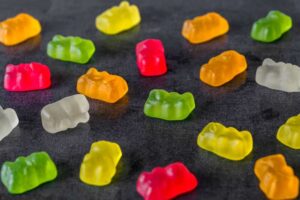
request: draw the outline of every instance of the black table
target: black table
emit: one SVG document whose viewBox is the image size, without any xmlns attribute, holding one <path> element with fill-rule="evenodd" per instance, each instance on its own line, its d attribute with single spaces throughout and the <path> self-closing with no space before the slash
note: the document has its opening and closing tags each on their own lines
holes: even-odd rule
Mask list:
<svg viewBox="0 0 300 200">
<path fill-rule="evenodd" d="M 53 85 L 49 90 L 21 93 L 6 92 L 1 86 L 0 93 L 0 106 L 15 108 L 20 120 L 19 126 L 0 143 L 0 163 L 37 151 L 47 151 L 57 164 L 59 174 L 57 179 L 23 195 L 13 196 L 8 193 L 2 184 L 0 188 L 0 199 L 83 199 L 87 200 L 98 199 L 114 200 L 119 199 L 141 199 L 136 191 L 135 184 L 138 176 L 144 169 L 148 171 L 157 166 L 164 166 L 172 162 L 183 161 L 191 171 L 195 173 L 199 181 L 199 185 L 196 190 L 179 198 L 183 200 L 210 199 L 265 199 L 264 195 L 258 187 L 258 182 L 253 172 L 254 161 L 261 157 L 279 152 L 285 155 L 289 164 L 295 169 L 295 173 L 300 177 L 300 154 L 280 144 L 275 137 L 277 129 L 289 117 L 300 113 L 300 93 L 287 93 L 268 89 L 257 85 L 254 80 L 255 72 L 263 59 L 269 57 L 275 60 L 300 64 L 300 12 L 300 3 L 295 0 L 251 0 L 246 1 L 236 0 L 175 0 L 171 1 L 163 0 L 131 1 L 139 6 L 142 17 L 142 23 L 134 29 L 116 36 L 105 36 L 96 29 L 94 23 L 95 17 L 107 8 L 119 3 L 115 0 L 105 1 L 54 0 L 50 1 L 32 0 L 0 0 L 0 19 L 3 20 L 20 12 L 27 12 L 40 19 L 43 29 L 41 36 L 14 47 L 0 46 L 0 80 L 3 84 L 3 75 L 6 64 L 36 61 L 47 64 L 51 68 Z M 53 135 L 45 132 L 41 126 L 40 110 L 47 104 L 76 93 L 76 80 L 91 66 L 122 76 L 129 82 L 129 94 L 117 104 L 111 105 L 89 99 L 91 107 L 90 111 L 91 117 L 89 123 L 80 125 L 74 129 Z M 196 144 L 196 139 L 201 129 L 210 121 L 217 121 L 229 126 L 233 126 L 241 130 L 247 129 L 252 133 L 254 141 L 254 151 L 243 161 L 235 162 L 223 159 L 201 149 Z M 79 168 L 83 157 L 89 150 L 91 143 L 99 140 L 106 140 L 118 142 L 123 150 L 123 156 L 118 167 L 118 173 L 110 185 L 103 187 L 94 187 L 83 184 L 79 179 Z M 189 91 L 193 93 L 196 101 L 196 109 L 187 120 L 179 122 L 171 122 L 148 118 L 143 113 L 143 106 L 149 92 L 152 88 L 162 88 L 171 91 L 185 92 Z M 248 63 L 247 73 L 238 76 L 234 81 L 220 88 L 212 88 L 199 81 L 199 68 L 212 57 L 227 49 L 235 49 L 246 56 Z M 185 19 L 206 13 L 210 11 L 217 11 L 230 21 L 230 32 L 226 35 L 207 43 L 199 45 L 191 45 L 181 35 L 182 24 Z M 54 34 L 73 35 L 92 39 L 96 46 L 96 52 L 88 64 L 82 65 L 54 60 L 46 56 L 46 45 Z M 164 43 L 169 71 L 164 77 L 146 78 L 139 76 L 135 60 L 135 43 L 147 38 L 161 39 Z M 294 27 L 280 41 L 270 44 L 264 44 L 253 41 L 249 36 L 252 23 L 257 19 L 264 16 L 272 9 L 278 9 L 293 17 Z"/>
</svg>

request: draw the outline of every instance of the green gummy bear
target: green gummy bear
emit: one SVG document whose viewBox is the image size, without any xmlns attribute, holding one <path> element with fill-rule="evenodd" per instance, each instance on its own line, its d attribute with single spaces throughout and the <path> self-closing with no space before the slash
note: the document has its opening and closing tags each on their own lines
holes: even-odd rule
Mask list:
<svg viewBox="0 0 300 200">
<path fill-rule="evenodd" d="M 8 191 L 13 194 L 20 194 L 33 189 L 44 183 L 52 180 L 56 178 L 57 174 L 57 169 L 55 164 L 50 157 L 46 152 L 36 152 L 26 157 L 21 156 L 17 158 L 15 162 L 5 162 L 2 167 L 1 172 L 1 181 L 6 187 Z"/>
<path fill-rule="evenodd" d="M 252 39 L 262 42 L 272 42 L 280 38 L 285 32 L 289 31 L 292 27 L 292 21 L 291 17 L 279 11 L 270 11 L 267 16 L 258 20 L 254 23 L 252 27 L 251 34 Z"/>
<path fill-rule="evenodd" d="M 158 118 L 171 121 L 182 120 L 186 119 L 194 109 L 195 107 L 195 103 L 194 98 L 192 93 L 188 92 L 184 93 L 185 94 L 180 94 L 176 92 L 170 92 L 170 93 L 164 90 L 160 89 L 153 89 L 150 93 L 148 98 L 144 106 L 144 114 L 149 117 Z"/>
<path fill-rule="evenodd" d="M 52 40 L 48 43 L 47 48 L 47 53 L 49 57 L 60 60 L 65 61 L 69 61 L 77 63 L 84 64 L 88 62 L 93 55 L 95 51 L 95 47 L 94 43 L 90 40 L 81 38 L 82 37 L 75 37 L 71 36 L 65 37 L 61 35 L 55 35 Z"/>
</svg>

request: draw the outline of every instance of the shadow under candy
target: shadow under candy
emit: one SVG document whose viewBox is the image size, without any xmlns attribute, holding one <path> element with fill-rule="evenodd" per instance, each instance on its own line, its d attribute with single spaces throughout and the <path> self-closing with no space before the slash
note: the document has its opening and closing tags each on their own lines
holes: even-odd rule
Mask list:
<svg viewBox="0 0 300 200">
<path fill-rule="evenodd" d="M 30 91 L 22 92 L 5 92 L 3 96 L 3 100 L 6 102 L 8 102 L 13 105 L 18 106 L 28 107 L 31 108 L 33 104 L 35 107 L 37 103 L 38 104 L 46 104 L 50 101 L 52 100 L 53 94 L 51 90 L 50 89 L 47 89 L 43 90 Z"/>
<path fill-rule="evenodd" d="M 109 54 L 114 52 L 118 52 L 123 50 L 127 50 L 132 47 L 130 46 L 136 44 L 137 36 L 139 34 L 140 30 L 140 25 L 137 26 L 124 32 L 114 35 L 107 35 L 103 33 L 100 32 L 99 35 L 98 39 L 94 42 L 97 47 L 103 47 L 104 49 L 105 50 L 98 49 L 100 50 L 95 53 L 104 54 Z M 132 45 L 127 45 L 130 44 Z"/>
<path fill-rule="evenodd" d="M 25 55 L 28 53 L 32 52 L 37 51 L 40 49 L 42 37 L 40 33 L 39 35 L 38 35 L 27 40 L 17 45 L 13 46 L 6 46 L 0 47 L 0 53 L 2 50 L 5 54 L 12 55 Z"/>
<path fill-rule="evenodd" d="M 198 44 L 194 44 L 190 43 L 186 40 L 186 43 L 184 43 L 183 48 L 186 49 L 191 49 L 192 47 L 193 51 L 192 49 L 193 54 L 198 54 L 194 56 L 198 56 L 199 55 L 199 51 L 202 52 L 206 52 L 217 49 L 225 49 L 228 43 L 228 34 L 221 36 L 203 43 Z"/>
<path fill-rule="evenodd" d="M 90 113 L 94 114 L 98 117 L 102 118 L 103 119 L 116 119 L 122 117 L 122 115 L 126 113 L 128 109 L 129 99 L 128 95 L 125 95 L 124 97 L 115 103 L 112 104 L 100 101 L 100 100 L 89 99 L 90 105 Z"/>
<path fill-rule="evenodd" d="M 233 79 L 224 85 L 219 87 L 214 87 L 204 84 L 206 83 L 201 84 L 200 89 L 203 93 L 207 93 L 215 97 L 226 94 L 230 93 L 238 89 L 246 82 L 247 77 L 247 73 L 245 70 L 244 72 L 238 75 Z"/>
</svg>

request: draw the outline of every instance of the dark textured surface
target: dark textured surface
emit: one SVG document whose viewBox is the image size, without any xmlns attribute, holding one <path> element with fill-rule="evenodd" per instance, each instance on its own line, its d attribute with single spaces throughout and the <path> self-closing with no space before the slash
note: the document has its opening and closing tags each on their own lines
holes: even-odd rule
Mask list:
<svg viewBox="0 0 300 200">
<path fill-rule="evenodd" d="M 265 199 L 258 187 L 258 182 L 253 172 L 254 161 L 262 156 L 282 152 L 286 157 L 288 162 L 295 170 L 296 174 L 300 176 L 300 152 L 289 149 L 276 141 L 275 134 L 278 128 L 288 117 L 300 113 L 300 93 L 291 94 L 267 89 L 256 84 L 254 80 L 255 71 L 265 57 L 270 57 L 277 61 L 282 61 L 300 64 L 300 27 L 299 1 L 279 0 L 228 0 L 224 1 L 216 0 L 163 0 L 131 1 L 139 6 L 142 17 L 142 24 L 132 30 L 117 36 L 106 36 L 98 32 L 94 25 L 94 20 L 97 15 L 107 8 L 119 2 L 115 0 L 106 1 L 86 0 L 54 0 L 50 1 L 32 0 L 0 0 L 0 19 L 3 20 L 20 12 L 27 12 L 40 19 L 43 29 L 41 36 L 18 46 L 7 48 L 0 45 L 0 81 L 2 85 L 5 64 L 36 61 L 49 65 L 51 69 L 53 85 L 51 89 L 36 92 L 18 93 L 7 92 L 0 86 L 0 106 L 14 108 L 18 114 L 21 123 L 10 135 L 0 142 L 0 163 L 41 150 L 47 151 L 57 164 L 59 175 L 56 180 L 23 195 L 10 196 L 2 184 L 0 188 L 0 199 L 70 199 L 101 200 L 141 199 L 136 192 L 135 183 L 138 176 L 144 169 L 148 171 L 157 166 L 163 166 L 175 161 L 182 161 L 195 173 L 199 181 L 199 185 L 196 190 L 179 198 L 181 200 L 212 199 Z M 121 75 L 129 82 L 129 92 L 126 98 L 113 106 L 90 100 L 90 110 L 91 118 L 89 123 L 80 125 L 75 129 L 53 135 L 46 133 L 42 128 L 39 113 L 42 107 L 47 104 L 76 93 L 75 89 L 77 78 L 91 66 L 96 66 L 98 69 Z M 242 129 L 248 129 L 253 134 L 254 144 L 253 152 L 243 161 L 235 162 L 223 159 L 198 148 L 195 141 L 199 132 L 209 121 L 216 121 Z M 117 175 L 108 187 L 94 187 L 83 184 L 78 177 L 80 164 L 84 155 L 89 151 L 91 143 L 100 140 L 108 140 L 118 142 L 124 152 Z M 187 120 L 180 122 L 170 122 L 147 118 L 143 113 L 143 105 L 151 88 L 162 88 L 172 91 L 184 92 L 189 91 L 195 95 L 196 109 Z M 228 49 L 234 49 L 246 55 L 248 63 L 247 73 L 240 76 L 228 85 L 217 89 L 209 87 L 200 82 L 198 77 L 199 67 L 212 57 Z M 190 45 L 180 34 L 183 21 L 209 11 L 218 11 L 229 20 L 231 27 L 229 34 L 205 44 L 199 45 Z M 57 33 L 65 35 L 77 35 L 94 40 L 97 50 L 91 61 L 85 65 L 61 62 L 48 58 L 46 54 L 46 43 Z M 164 42 L 169 71 L 165 76 L 156 78 L 144 78 L 139 76 L 135 61 L 135 43 L 147 38 L 158 38 Z M 264 16 L 270 9 L 278 9 L 290 15 L 294 21 L 294 28 L 279 41 L 272 44 L 263 44 L 252 41 L 249 36 L 252 23 L 258 18 Z"/>
</svg>

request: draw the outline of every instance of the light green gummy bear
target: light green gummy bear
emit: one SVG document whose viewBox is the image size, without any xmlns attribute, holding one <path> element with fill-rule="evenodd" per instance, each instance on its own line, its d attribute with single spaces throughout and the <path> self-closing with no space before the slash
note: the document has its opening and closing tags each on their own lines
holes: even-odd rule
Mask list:
<svg viewBox="0 0 300 200">
<path fill-rule="evenodd" d="M 91 40 L 85 39 L 79 37 L 75 37 L 71 36 L 65 37 L 61 35 L 55 35 L 52 40 L 48 43 L 47 48 L 47 54 L 52 58 L 64 61 L 69 61 L 82 64 L 87 63 L 93 55 L 95 51 L 95 47 L 93 42 Z"/>
<path fill-rule="evenodd" d="M 279 11 L 270 11 L 266 17 L 260 19 L 253 24 L 251 32 L 251 37 L 255 40 L 263 42 L 272 42 L 280 38 L 285 32 L 289 31 L 292 27 L 292 21 L 291 17 Z"/>
<path fill-rule="evenodd" d="M 176 92 L 170 92 L 170 93 L 164 90 L 160 89 L 155 89 L 150 92 L 150 93 L 148 98 L 144 106 L 144 114 L 149 117 L 158 118 L 171 121 L 179 120 L 183 120 L 187 118 L 194 109 L 195 107 L 195 102 L 192 93 L 188 92 L 184 93 L 185 94 L 180 94 Z"/>
<path fill-rule="evenodd" d="M 5 162 L 2 167 L 1 172 L 1 180 L 9 192 L 13 194 L 20 194 L 35 188 L 41 184 L 52 180 L 56 178 L 57 174 L 57 169 L 55 164 L 50 157 L 46 152 L 36 152 L 26 157 L 21 156 L 17 158 L 15 162 Z"/>
</svg>

